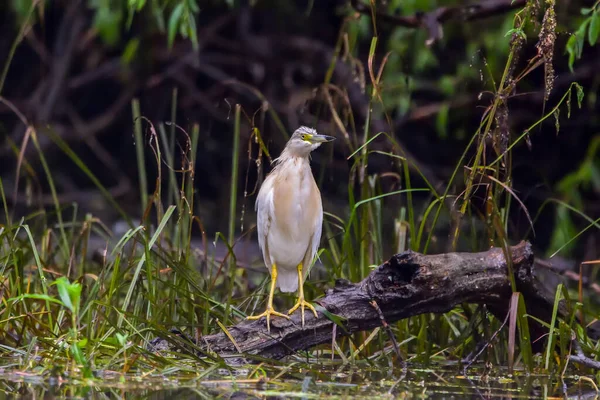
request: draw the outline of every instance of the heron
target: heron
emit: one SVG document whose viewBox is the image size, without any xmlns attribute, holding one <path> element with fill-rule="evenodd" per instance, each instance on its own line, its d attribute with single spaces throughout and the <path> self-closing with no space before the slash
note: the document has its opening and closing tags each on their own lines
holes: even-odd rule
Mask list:
<svg viewBox="0 0 600 400">
<path fill-rule="evenodd" d="M 267 329 L 270 333 L 270 316 L 276 316 L 288 319 L 293 312 L 300 308 L 303 328 L 305 321 L 305 308 L 310 309 L 317 318 L 317 311 L 304 297 L 303 284 L 311 264 L 318 250 L 322 232 L 323 212 L 321 195 L 312 173 L 310 165 L 310 154 L 323 143 L 333 141 L 335 137 L 318 134 L 316 130 L 302 125 L 292 135 L 279 157 L 273 160 L 273 169 L 267 176 L 259 191 L 256 202 L 258 240 L 264 262 L 270 273 L 271 281 L 266 310 L 262 314 L 246 317 L 252 321 L 266 316 Z M 298 299 L 294 306 L 285 314 L 276 311 L 273 307 L 273 298 L 276 287 L 282 292 L 291 292 L 298 291 Z"/>
</svg>

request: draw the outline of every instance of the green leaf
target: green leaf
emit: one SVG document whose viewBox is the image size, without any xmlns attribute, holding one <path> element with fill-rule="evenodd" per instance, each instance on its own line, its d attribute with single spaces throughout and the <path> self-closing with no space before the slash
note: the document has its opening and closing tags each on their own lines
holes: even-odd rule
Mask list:
<svg viewBox="0 0 600 400">
<path fill-rule="evenodd" d="M 582 86 L 576 82 L 574 82 L 575 87 L 577 91 L 577 97 L 578 107 L 580 108 L 582 107 L 582 103 L 584 96 L 584 91 Z"/>
<path fill-rule="evenodd" d="M 568 65 L 571 72 L 573 72 L 573 67 L 576 56 L 576 53 L 577 39 L 575 35 L 571 35 L 568 40 L 566 46 L 567 53 L 569 54 Z"/>
<path fill-rule="evenodd" d="M 581 8 L 581 10 L 580 10 L 582 15 L 589 15 L 593 10 L 593 8 L 587 8 L 583 7 L 585 8 Z"/>
<path fill-rule="evenodd" d="M 188 22 L 189 14 L 185 9 L 179 24 L 179 33 L 182 37 L 187 39 L 188 37 Z"/>
<path fill-rule="evenodd" d="M 571 110 L 571 103 L 572 91 L 570 87 L 567 94 L 566 102 L 567 110 L 567 118 L 569 118 L 570 120 Z"/>
<path fill-rule="evenodd" d="M 196 1 L 197 0 L 187 0 L 189 1 L 188 6 L 189 4 L 189 8 L 193 13 L 197 13 L 201 10 L 200 9 Z"/>
<path fill-rule="evenodd" d="M 191 38 L 193 46 L 194 49 L 198 49 L 199 45 L 198 41 L 196 24 L 194 15 L 189 15 L 188 22 L 189 37 Z"/>
<path fill-rule="evenodd" d="M 127 334 L 123 334 L 116 332 L 115 335 L 119 344 L 123 347 L 126 345 L 128 336 Z"/>
<path fill-rule="evenodd" d="M 510 36 L 512 37 L 513 33 L 514 34 L 520 37 L 524 40 L 526 41 L 527 37 L 524 31 L 520 28 L 511 28 L 505 35 L 505 37 Z"/>
<path fill-rule="evenodd" d="M 30 16 L 34 18 L 36 17 L 36 13 L 30 13 L 34 10 L 33 0 L 12 0 L 12 11 L 17 14 L 17 20 L 18 26 L 22 24 L 27 20 L 28 20 Z"/>
<path fill-rule="evenodd" d="M 568 65 L 572 73 L 573 71 L 573 65 L 575 60 L 581 58 L 582 53 L 586 34 L 586 29 L 592 18 L 590 17 L 583 21 L 583 22 L 575 33 L 571 35 L 566 45 L 566 49 L 569 55 L 569 61 Z"/>
<path fill-rule="evenodd" d="M 323 307 L 318 305 L 316 305 L 316 309 L 324 315 L 343 330 L 343 331 L 347 333 L 349 331 L 347 331 L 344 323 L 347 319 L 341 316 L 330 312 Z"/>
<path fill-rule="evenodd" d="M 146 4 L 146 0 L 128 0 L 128 7 L 131 9 L 135 9 L 136 11 L 140 11 L 144 6 Z"/>
<path fill-rule="evenodd" d="M 82 287 L 80 283 L 72 283 L 67 286 L 67 290 L 72 303 L 74 307 L 74 313 L 78 313 L 79 309 L 82 289 Z"/>
<path fill-rule="evenodd" d="M 439 111 L 436 117 L 436 129 L 437 133 L 440 138 L 445 139 L 448 137 L 448 127 L 449 107 L 448 103 L 443 103 L 440 107 Z"/>
<path fill-rule="evenodd" d="M 590 17 L 585 20 L 582 23 L 575 34 L 577 38 L 577 58 L 581 57 L 584 45 L 586 33 L 586 30 L 592 18 Z"/>
<path fill-rule="evenodd" d="M 455 83 L 455 79 L 453 76 L 449 75 L 445 75 L 440 78 L 439 82 L 439 86 L 444 95 L 451 97 L 451 96 L 455 95 L 456 90 Z"/>
<path fill-rule="evenodd" d="M 174 8 L 170 16 L 168 24 L 168 45 L 171 49 L 177 32 L 179 27 L 179 23 L 183 14 L 184 8 L 184 4 L 185 3 L 181 2 Z"/>
<path fill-rule="evenodd" d="M 121 57 L 121 62 L 126 65 L 130 64 L 133 59 L 134 59 L 136 54 L 139 47 L 140 42 L 139 38 L 136 37 L 129 40 L 125 48 Z"/>
<path fill-rule="evenodd" d="M 600 191 L 600 169 L 596 167 L 593 163 L 590 167 L 590 181 L 595 191 Z"/>
<path fill-rule="evenodd" d="M 598 38 L 600 31 L 600 14 L 598 13 L 594 13 L 591 18 L 590 25 L 588 31 L 588 41 L 591 46 L 594 46 Z"/>
<path fill-rule="evenodd" d="M 133 17 L 135 13 L 141 11 L 141 9 L 145 6 L 146 2 L 146 0 L 128 0 L 128 16 L 127 23 L 126 25 L 128 29 L 130 28 L 132 23 Z"/>
<path fill-rule="evenodd" d="M 94 18 L 94 26 L 97 31 L 104 42 L 105 43 L 110 46 L 116 45 L 120 38 L 120 28 L 123 15 L 120 9 L 112 10 L 108 7 L 101 7 L 96 10 Z"/>
<path fill-rule="evenodd" d="M 70 283 L 68 279 L 63 276 L 56 280 L 54 283 L 57 287 L 61 300 L 66 308 L 68 308 L 71 312 L 76 314 L 78 312 L 80 301 L 82 288 L 81 284 L 77 283 Z"/>
<path fill-rule="evenodd" d="M 581 31 L 581 30 L 576 33 L 575 38 L 576 36 L 576 49 L 575 47 L 577 59 L 581 58 L 583 50 L 585 38 L 585 30 Z"/>
<path fill-rule="evenodd" d="M 86 364 L 86 360 L 84 355 L 77 343 L 73 343 L 71 346 L 71 352 L 74 358 L 78 364 L 83 366 Z"/>
<path fill-rule="evenodd" d="M 69 293 L 68 286 L 70 284 L 67 278 L 63 276 L 55 281 L 60 298 L 66 308 L 68 308 L 71 312 L 75 312 L 75 308 L 71 300 Z"/>
</svg>

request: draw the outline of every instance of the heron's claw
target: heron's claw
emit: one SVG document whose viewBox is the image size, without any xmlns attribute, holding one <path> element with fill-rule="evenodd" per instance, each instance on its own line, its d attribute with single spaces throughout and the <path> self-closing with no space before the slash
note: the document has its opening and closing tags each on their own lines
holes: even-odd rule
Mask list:
<svg viewBox="0 0 600 400">
<path fill-rule="evenodd" d="M 246 319 L 249 320 L 257 320 L 263 317 L 266 317 L 267 325 L 267 329 L 269 333 L 270 331 L 270 316 L 272 315 L 277 316 L 288 319 L 289 321 L 290 317 L 289 316 L 279 312 L 275 311 L 273 307 L 267 307 L 267 309 L 262 313 L 258 315 L 254 316 L 247 316 Z"/>
<path fill-rule="evenodd" d="M 308 302 L 302 297 L 300 298 L 299 298 L 297 302 L 288 312 L 289 316 L 290 315 L 299 308 L 301 308 L 302 322 L 302 328 L 305 325 L 304 310 L 305 307 L 309 308 L 314 313 L 315 317 L 319 317 L 318 316 L 316 309 Z"/>
</svg>

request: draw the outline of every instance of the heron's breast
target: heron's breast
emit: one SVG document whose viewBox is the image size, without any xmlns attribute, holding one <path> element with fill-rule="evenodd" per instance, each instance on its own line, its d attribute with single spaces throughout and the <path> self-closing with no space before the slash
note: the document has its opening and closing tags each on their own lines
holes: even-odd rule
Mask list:
<svg viewBox="0 0 600 400">
<path fill-rule="evenodd" d="M 275 221 L 272 221 L 272 229 L 274 224 L 278 233 L 292 240 L 309 241 L 314 230 L 315 222 L 322 211 L 320 194 L 309 165 L 301 162 L 295 163 L 290 162 L 290 166 L 286 165 L 275 183 L 273 200 Z"/>
</svg>

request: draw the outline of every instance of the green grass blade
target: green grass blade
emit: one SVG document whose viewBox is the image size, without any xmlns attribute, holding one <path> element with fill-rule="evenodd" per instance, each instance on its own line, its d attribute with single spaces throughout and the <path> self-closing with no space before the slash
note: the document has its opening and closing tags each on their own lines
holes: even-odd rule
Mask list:
<svg viewBox="0 0 600 400">
<path fill-rule="evenodd" d="M 22 226 L 25 231 L 29 240 L 37 267 L 38 273 L 42 288 L 43 294 L 47 296 L 48 295 L 47 280 L 44 274 L 43 269 L 43 265 L 39 255 L 35 241 L 28 225 L 24 225 Z M 52 327 L 52 313 L 48 312 L 48 316 L 49 326 Z M 49 312 L 50 310 L 50 305 L 48 300 L 46 300 L 46 307 Z"/>
<path fill-rule="evenodd" d="M 553 353 L 554 345 L 554 329 L 555 329 L 559 305 L 562 298 L 562 291 L 563 285 L 562 283 L 557 286 L 555 295 L 555 299 L 553 309 L 552 317 L 549 329 L 549 337 L 548 339 L 544 366 L 546 371 L 549 371 L 551 355 Z"/>
<path fill-rule="evenodd" d="M 138 278 L 140 274 L 142 267 L 146 261 L 146 253 L 144 252 L 139 260 L 135 270 L 134 275 L 130 284 L 122 306 L 123 311 L 126 311 L 130 303 L 133 292 L 137 283 Z M 176 207 L 172 205 L 167 210 L 164 216 L 156 230 L 154 234 L 151 238 L 147 246 L 148 249 L 151 249 L 159 238 L 168 221 L 173 213 L 175 211 Z M 122 326 L 124 315 L 124 313 L 120 313 L 119 319 L 117 325 L 118 329 Z"/>
<path fill-rule="evenodd" d="M 146 210 L 148 203 L 148 187 L 146 170 L 144 152 L 144 143 L 145 145 L 142 129 L 142 121 L 141 117 L 140 104 L 138 99 L 132 99 L 132 110 L 134 125 L 134 133 L 139 180 L 141 204 L 142 210 Z"/>
<path fill-rule="evenodd" d="M 234 122 L 232 158 L 232 172 L 230 188 L 229 226 L 228 233 L 228 243 L 233 249 L 235 238 L 235 223 L 237 216 L 236 210 L 237 200 L 237 195 L 239 160 L 240 137 L 241 105 L 236 104 Z M 232 297 L 236 268 L 236 261 L 233 255 L 229 257 L 228 268 L 228 274 L 229 278 L 225 317 L 223 323 L 227 324 Z"/>
</svg>

